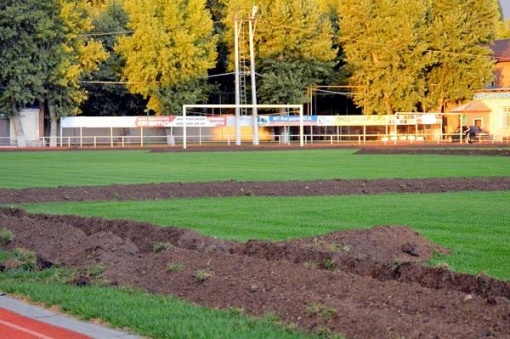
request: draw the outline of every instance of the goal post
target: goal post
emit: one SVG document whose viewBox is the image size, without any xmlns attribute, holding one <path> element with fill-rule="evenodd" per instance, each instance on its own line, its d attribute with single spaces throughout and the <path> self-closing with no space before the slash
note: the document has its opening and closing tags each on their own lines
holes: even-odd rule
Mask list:
<svg viewBox="0 0 510 339">
<path fill-rule="evenodd" d="M 253 113 L 254 109 L 276 109 L 299 110 L 299 136 L 300 146 L 304 147 L 304 128 L 303 105 L 293 104 L 260 104 L 256 105 L 252 104 L 238 104 L 240 105 L 232 104 L 185 104 L 183 107 L 183 148 L 187 149 L 187 127 L 186 118 L 188 110 L 193 108 L 202 109 L 251 109 Z M 253 144 L 258 146 L 257 133 L 259 126 L 259 120 L 258 115 L 252 115 L 252 124 L 254 133 Z M 236 113 L 235 120 L 236 134 L 240 132 L 240 118 Z M 236 135 L 236 140 L 240 140 L 240 136 Z"/>
</svg>

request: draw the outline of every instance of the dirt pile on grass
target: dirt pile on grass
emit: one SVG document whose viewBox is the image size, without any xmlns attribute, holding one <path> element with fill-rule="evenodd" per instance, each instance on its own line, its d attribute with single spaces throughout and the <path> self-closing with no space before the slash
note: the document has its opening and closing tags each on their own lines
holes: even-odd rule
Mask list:
<svg viewBox="0 0 510 339">
<path fill-rule="evenodd" d="M 79 187 L 36 188 L 16 190 L 12 189 L 0 189 L 0 204 L 35 203 L 71 201 L 119 200 L 142 200 L 180 198 L 206 197 L 249 196 L 326 196 L 360 194 L 405 193 L 433 193 L 467 191 L 485 191 L 510 190 L 510 177 L 481 177 L 479 178 L 444 178 L 408 179 L 347 180 L 342 179 L 332 180 L 271 182 L 240 182 L 232 180 L 228 181 L 200 183 L 170 183 Z"/>
<path fill-rule="evenodd" d="M 427 268 L 420 264 L 437 251 L 444 251 L 407 227 L 387 226 L 368 230 L 334 233 L 323 236 L 277 243 L 258 241 L 239 243 L 201 236 L 194 232 L 177 228 L 162 228 L 144 223 L 68 216 L 31 215 L 17 209 L 5 208 L 0 211 L 0 224 L 13 232 L 14 240 L 7 248 L 23 247 L 39 253 L 40 263 L 64 265 L 70 267 L 89 267 L 100 264 L 104 267 L 104 279 L 115 285 L 127 285 L 157 293 L 172 294 L 205 306 L 219 308 L 239 308 L 256 317 L 274 313 L 284 322 L 305 330 L 342 333 L 349 338 L 391 338 L 403 336 L 411 338 L 451 338 L 510 337 L 510 284 L 480 276 L 476 277 L 452 273 L 445 269 Z M 86 276 L 81 276 L 72 282 L 79 285 L 90 283 Z"/>
<path fill-rule="evenodd" d="M 459 147 L 447 147 L 443 148 L 433 147 L 429 147 L 425 148 L 421 147 L 395 147 L 391 146 L 374 148 L 368 147 L 364 147 L 358 150 L 355 154 L 426 154 L 449 155 L 469 155 L 492 156 L 510 156 L 510 148 L 495 148 L 487 149 L 487 147 L 475 147 L 463 148 L 461 144 Z"/>
</svg>

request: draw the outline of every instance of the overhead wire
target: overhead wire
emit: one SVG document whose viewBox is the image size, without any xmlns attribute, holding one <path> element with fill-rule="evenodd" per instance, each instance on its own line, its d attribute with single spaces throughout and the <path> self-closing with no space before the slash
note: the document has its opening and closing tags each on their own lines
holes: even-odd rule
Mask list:
<svg viewBox="0 0 510 339">
<path fill-rule="evenodd" d="M 83 80 L 78 82 L 88 84 L 103 84 L 116 85 L 137 84 L 145 84 L 150 83 L 155 84 L 162 83 L 159 81 L 146 82 L 142 81 L 113 81 L 103 80 L 105 81 L 99 80 Z M 223 73 L 219 74 L 209 75 L 203 78 L 212 78 L 230 75 L 235 74 L 235 72 L 230 72 L 226 73 Z"/>
<path fill-rule="evenodd" d="M 103 36 L 114 35 L 131 34 L 135 32 L 133 31 L 115 31 L 113 32 L 108 32 L 90 33 L 82 34 L 79 36 L 87 36 L 85 37 L 94 36 Z"/>
<path fill-rule="evenodd" d="M 312 29 L 307 29 L 290 25 L 278 23 L 262 18 L 257 19 L 273 27 L 286 29 L 287 30 L 302 32 L 309 34 L 316 33 L 314 34 L 326 36 L 329 38 L 334 38 L 334 34 L 317 32 Z M 425 49 L 424 52 L 433 53 L 438 53 L 470 57 L 479 57 L 479 54 L 461 52 L 457 52 L 435 49 Z M 114 35 L 131 34 L 135 31 L 125 30 L 127 31 L 120 31 L 104 32 L 83 34 L 83 36 L 101 36 Z M 105 81 L 81 81 L 82 83 L 95 84 L 114 84 L 121 85 L 133 83 L 146 83 L 144 82 L 137 82 Z M 374 42 L 358 39 L 359 40 L 351 39 L 349 40 L 364 44 L 385 47 L 393 47 L 388 43 Z M 228 73 L 216 74 L 207 76 L 207 78 L 211 78 L 234 74 L 236 72 L 230 72 Z M 498 57 L 494 56 L 486 56 L 492 58 L 498 60 Z M 348 39 L 340 39 L 344 43 Z M 224 21 L 215 21 L 215 23 L 226 22 Z M 260 74 L 256 74 L 259 76 L 264 76 Z"/>
<path fill-rule="evenodd" d="M 305 29 L 303 28 L 285 24 L 279 24 L 269 20 L 261 18 L 262 19 L 257 19 L 273 27 L 281 28 L 289 30 L 311 34 L 313 33 L 320 36 L 321 35 L 326 36 L 330 38 L 334 38 L 336 36 L 334 34 L 317 32 L 312 29 Z M 447 54 L 463 56 L 479 56 L 481 55 L 470 53 L 460 52 L 456 52 L 444 50 L 428 48 L 423 51 L 425 52 L 440 53 Z M 340 33 L 340 41 L 344 42 L 347 41 L 353 41 L 364 44 L 385 47 L 395 47 L 389 43 L 377 42 L 370 42 L 365 40 L 357 39 L 342 39 Z M 80 36 L 99 36 L 116 35 L 131 34 L 135 31 L 127 30 L 125 31 L 115 31 L 109 32 L 89 33 L 83 34 Z M 214 23 L 225 23 L 225 21 L 217 21 Z M 490 56 L 496 59 L 499 57 Z"/>
</svg>

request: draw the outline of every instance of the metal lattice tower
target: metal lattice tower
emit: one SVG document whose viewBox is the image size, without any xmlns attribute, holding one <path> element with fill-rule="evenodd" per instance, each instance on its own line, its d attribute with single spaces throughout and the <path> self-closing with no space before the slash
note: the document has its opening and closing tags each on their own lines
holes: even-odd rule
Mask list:
<svg viewBox="0 0 510 339">
<path fill-rule="evenodd" d="M 254 145 L 259 145 L 258 130 L 258 124 L 257 101 L 255 77 L 255 69 L 253 41 L 255 22 L 255 17 L 258 11 L 258 7 L 254 5 L 251 15 L 248 19 L 244 18 L 240 18 L 236 15 L 234 20 L 235 28 L 234 30 L 235 34 L 234 38 L 235 42 L 235 72 L 236 94 L 236 124 L 235 128 L 236 140 L 236 145 L 241 145 L 241 129 L 239 121 L 241 115 L 248 115 L 247 108 L 247 91 L 246 76 L 249 72 L 251 80 L 251 92 L 252 108 L 253 132 L 253 141 Z M 247 23 L 249 31 L 248 36 L 248 45 L 245 30 L 245 23 Z M 247 46 L 249 46 L 249 53 L 246 52 Z M 245 65 L 249 62 L 249 68 Z"/>
<path fill-rule="evenodd" d="M 248 54 L 246 50 L 247 42 L 246 26 L 244 21 L 241 21 L 239 29 L 239 46 L 238 44 L 239 52 L 239 78 L 240 104 L 243 105 L 249 104 L 247 100 L 248 100 L 247 90 L 248 90 L 246 82 L 246 76 L 248 72 L 247 63 Z M 245 107 L 241 109 L 241 115 L 247 115 L 247 108 Z"/>
</svg>

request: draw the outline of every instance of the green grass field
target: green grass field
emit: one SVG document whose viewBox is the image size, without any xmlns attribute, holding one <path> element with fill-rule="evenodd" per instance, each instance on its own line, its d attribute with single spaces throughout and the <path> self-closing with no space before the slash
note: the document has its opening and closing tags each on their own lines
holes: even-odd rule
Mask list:
<svg viewBox="0 0 510 339">
<path fill-rule="evenodd" d="M 195 229 L 204 234 L 243 241 L 253 238 L 277 240 L 311 236 L 341 230 L 366 228 L 378 225 L 408 225 L 429 239 L 452 250 L 452 255 L 434 259 L 434 263 L 447 263 L 452 270 L 474 274 L 480 273 L 510 281 L 510 268 L 507 264 L 510 254 L 509 210 L 510 206 L 510 191 L 493 192 L 465 192 L 434 194 L 387 194 L 371 196 L 305 197 L 280 198 L 263 197 L 177 199 L 136 202 L 95 202 L 22 205 L 32 212 L 85 215 L 146 221 L 165 226 L 177 226 Z M 355 150 L 337 150 L 303 150 L 259 152 L 175 153 L 151 153 L 143 150 L 135 151 L 0 152 L 1 188 L 16 188 L 172 182 L 200 182 L 235 179 L 241 181 L 309 180 L 342 178 L 353 179 L 510 176 L 510 157 L 423 155 L 355 155 Z M 89 290 L 62 285 L 58 270 L 20 276 L 0 275 L 0 290 L 29 296 L 44 303 L 61 305 L 64 310 L 88 319 L 99 318 L 121 327 L 131 325 L 139 333 L 151 337 L 164 338 L 163 333 L 171 333 L 170 337 L 186 337 L 190 333 L 195 337 L 251 337 L 300 337 L 304 335 L 274 327 L 272 320 L 255 321 L 235 312 L 204 310 L 173 299 L 120 289 L 93 287 Z M 129 304 L 132 300 L 166 317 L 165 308 L 175 308 L 181 316 L 176 322 L 153 319 L 139 326 L 133 319 L 144 316 Z M 206 314 L 197 318 L 203 325 L 197 324 L 193 314 L 198 312 Z M 109 301 L 101 307 L 97 301 Z M 209 330 L 219 335 L 208 336 Z M 178 315 L 168 314 L 172 319 Z"/>
<path fill-rule="evenodd" d="M 174 182 L 199 182 L 229 180 L 250 181 L 337 179 L 416 178 L 443 177 L 510 176 L 510 157 L 423 155 L 356 155 L 353 149 L 329 149 L 325 150 L 298 150 L 255 152 L 150 152 L 146 150 L 25 152 L 0 152 L 0 188 L 17 188 L 122 184 Z"/>
<path fill-rule="evenodd" d="M 249 338 L 259 339 L 271 338 L 296 339 L 317 337 L 312 335 L 308 335 L 278 325 L 278 318 L 269 314 L 261 319 L 255 319 L 246 315 L 242 310 L 235 309 L 227 310 L 213 310 L 190 304 L 179 299 L 166 296 L 152 294 L 127 288 L 120 288 L 93 286 L 78 287 L 65 284 L 67 272 L 56 269 L 51 269 L 44 272 L 9 274 L 0 274 L 0 285 L 3 291 L 9 293 L 17 293 L 29 296 L 34 301 L 48 306 L 57 305 L 65 312 L 86 320 L 92 321 L 98 319 L 118 328 L 128 328 L 140 335 L 150 338 L 228 338 L 226 339 Z"/>
</svg>

